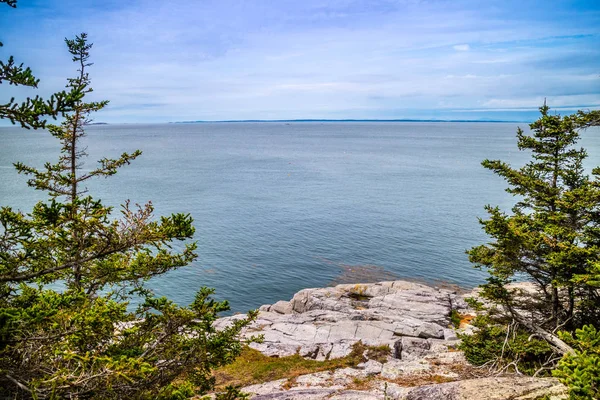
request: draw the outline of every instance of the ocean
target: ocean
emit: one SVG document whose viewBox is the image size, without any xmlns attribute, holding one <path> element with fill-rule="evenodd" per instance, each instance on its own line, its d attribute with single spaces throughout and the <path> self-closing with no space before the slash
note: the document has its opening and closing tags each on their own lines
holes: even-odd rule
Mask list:
<svg viewBox="0 0 600 400">
<path fill-rule="evenodd" d="M 217 299 L 229 299 L 233 312 L 242 312 L 289 297 L 300 289 L 349 282 L 401 279 L 453 284 L 467 288 L 482 283 L 487 275 L 470 265 L 464 250 L 488 240 L 477 220 L 485 216 L 484 205 L 491 204 L 509 210 L 514 201 L 503 180 L 479 165 L 483 159 L 500 159 L 518 167 L 527 161 L 529 155 L 516 149 L 516 126 L 526 129 L 528 124 L 504 123 L 332 122 L 260 123 L 131 124 L 90 126 L 84 143 L 90 156 L 83 168 L 90 168 L 100 157 L 115 157 L 125 151 L 142 150 L 144 155 L 112 177 L 98 180 L 87 185 L 91 195 L 117 207 L 129 198 L 134 203 L 153 202 L 158 216 L 181 211 L 194 217 L 199 257 L 193 264 L 152 280 L 149 285 L 159 294 L 168 296 L 180 304 L 188 304 L 200 286 L 215 287 Z M 47 132 L 5 127 L 0 128 L 0 205 L 28 211 L 45 195 L 26 186 L 26 177 L 17 175 L 11 164 L 17 161 L 39 167 L 46 161 L 55 162 L 60 146 Z M 587 169 L 600 165 L 600 130 L 583 131 L 580 144 L 588 150 Z"/>
</svg>

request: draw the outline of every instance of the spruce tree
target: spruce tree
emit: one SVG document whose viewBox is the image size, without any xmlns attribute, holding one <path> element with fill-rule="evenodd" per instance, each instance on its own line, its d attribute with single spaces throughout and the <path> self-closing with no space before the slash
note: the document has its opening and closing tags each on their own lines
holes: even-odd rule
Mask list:
<svg viewBox="0 0 600 400">
<path fill-rule="evenodd" d="M 37 203 L 29 214 L 6 207 L 0 209 L 0 395 L 12 398 L 186 398 L 212 390 L 211 369 L 232 361 L 241 351 L 240 331 L 256 314 L 252 313 L 217 331 L 213 324 L 220 312 L 228 310 L 228 304 L 211 299 L 212 290 L 202 287 L 189 307 L 182 307 L 163 297 L 156 297 L 145 285 L 150 278 L 189 264 L 196 258 L 196 244 L 189 241 L 195 232 L 190 215 L 180 213 L 155 219 L 152 205 L 134 206 L 126 201 L 120 211 L 120 218 L 114 218 L 112 209 L 88 194 L 85 184 L 91 179 L 111 176 L 141 155 L 140 151 L 125 153 L 116 159 L 102 158 L 96 168 L 83 171 L 85 129 L 93 112 L 100 111 L 108 102 L 85 102 L 85 96 L 92 91 L 88 74 L 90 45 L 84 33 L 72 40 L 66 40 L 69 51 L 78 66 L 78 76 L 68 80 L 67 91 L 79 97 L 60 125 L 48 125 L 48 132 L 62 144 L 57 163 L 47 163 L 40 169 L 19 163 L 15 164 L 17 171 L 29 177 L 29 185 L 48 194 L 48 200 Z M 181 252 L 173 251 L 172 241 L 186 242 Z M 139 306 L 135 308 L 128 303 L 137 298 Z"/>
<path fill-rule="evenodd" d="M 519 150 L 531 151 L 531 161 L 519 170 L 499 160 L 485 160 L 482 165 L 505 179 L 509 185 L 507 191 L 519 198 L 510 215 L 495 207 L 485 207 L 491 218 L 482 222 L 485 232 L 494 239 L 493 243 L 476 247 L 469 251 L 470 260 L 480 266 L 487 267 L 491 275 L 485 293 L 494 299 L 503 301 L 510 308 L 514 308 L 510 298 L 502 288 L 508 283 L 516 279 L 527 279 L 534 283 L 543 295 L 543 300 L 539 305 L 547 318 L 542 325 L 551 331 L 558 327 L 572 328 L 579 327 L 588 322 L 596 322 L 599 315 L 600 298 L 596 290 L 589 286 L 588 278 L 593 267 L 600 259 L 600 168 L 593 169 L 591 178 L 584 173 L 583 162 L 587 155 L 584 149 L 576 147 L 580 128 L 593 122 L 592 114 L 582 113 L 570 116 L 551 115 L 547 106 L 540 107 L 541 117 L 531 125 L 532 135 L 527 135 L 520 128 L 517 132 Z"/>
<path fill-rule="evenodd" d="M 488 302 L 474 323 L 480 329 L 472 336 L 464 336 L 462 346 L 468 359 L 477 364 L 489 364 L 497 371 L 503 371 L 512 366 L 516 371 L 538 373 L 551 370 L 563 354 L 571 367 L 577 350 L 572 334 L 583 329 L 590 332 L 599 326 L 600 306 L 600 167 L 594 168 L 590 176 L 585 173 L 583 163 L 587 156 L 585 149 L 577 147 L 580 130 L 600 124 L 600 111 L 579 112 L 568 116 L 551 114 L 547 105 L 540 107 L 541 117 L 530 125 L 531 133 L 517 130 L 518 148 L 531 154 L 530 161 L 521 168 L 515 168 L 499 160 L 484 160 L 483 166 L 506 180 L 509 186 L 506 190 L 517 198 L 511 214 L 493 206 L 486 207 L 490 219 L 480 221 L 485 231 L 492 239 L 489 243 L 475 247 L 468 251 L 470 260 L 479 268 L 485 268 L 489 273 L 488 282 L 482 286 L 481 296 Z M 511 288 L 510 283 L 524 280 L 533 283 L 534 290 L 525 292 Z M 589 338 L 593 335 L 577 334 L 579 338 Z"/>
<path fill-rule="evenodd" d="M 13 124 L 18 123 L 24 128 L 31 129 L 43 128 L 46 124 L 46 118 L 50 117 L 54 119 L 66 112 L 70 110 L 70 105 L 81 97 L 81 93 L 61 91 L 52 95 L 49 99 L 45 100 L 39 96 L 32 98 L 29 97 L 20 103 L 13 98 L 6 100 L 0 99 L 0 119 L 9 119 Z M 14 57 L 10 56 L 6 62 L 0 60 L 0 84 L 5 83 L 10 85 L 37 88 L 40 81 L 33 74 L 30 68 L 16 62 Z M 0 0 L 0 4 L 3 3 L 13 8 L 17 8 L 17 0 Z M 4 44 L 0 42 L 0 48 Z"/>
</svg>

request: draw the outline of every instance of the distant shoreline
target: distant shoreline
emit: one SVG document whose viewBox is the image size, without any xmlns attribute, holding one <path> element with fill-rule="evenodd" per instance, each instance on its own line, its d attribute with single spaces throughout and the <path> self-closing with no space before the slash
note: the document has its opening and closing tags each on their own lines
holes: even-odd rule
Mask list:
<svg viewBox="0 0 600 400">
<path fill-rule="evenodd" d="M 286 123 L 309 122 L 379 122 L 383 123 L 392 122 L 413 122 L 436 123 L 528 123 L 532 121 L 518 120 L 450 120 L 428 119 L 294 119 L 272 120 L 248 119 L 250 120 L 221 120 L 207 121 L 203 120 L 189 121 L 177 121 L 167 122 L 170 124 L 184 124 L 207 123 Z"/>
<path fill-rule="evenodd" d="M 284 123 L 288 124 L 295 123 L 399 123 L 397 122 L 406 123 L 521 123 L 528 124 L 533 121 L 519 120 L 454 120 L 400 119 L 318 119 L 294 119 L 290 120 L 208 120 L 186 121 L 152 122 L 124 122 L 110 123 L 104 122 L 90 123 L 86 126 L 126 125 L 167 124 L 214 124 L 237 123 Z M 0 129 L 5 128 L 17 127 L 16 125 L 10 124 L 0 124 Z"/>
</svg>

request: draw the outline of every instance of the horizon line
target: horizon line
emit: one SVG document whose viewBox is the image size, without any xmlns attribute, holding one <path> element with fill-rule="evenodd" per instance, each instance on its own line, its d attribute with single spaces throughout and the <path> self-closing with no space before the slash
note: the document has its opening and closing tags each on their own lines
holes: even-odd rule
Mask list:
<svg viewBox="0 0 600 400">
<path fill-rule="evenodd" d="M 118 125 L 122 124 L 126 125 L 143 124 L 191 124 L 214 123 L 292 123 L 315 122 L 333 123 L 338 122 L 364 122 L 383 123 L 404 122 L 427 123 L 525 123 L 530 124 L 534 120 L 503 120 L 469 119 L 317 119 L 307 118 L 305 119 L 256 119 L 224 120 L 194 120 L 174 121 L 152 122 L 106 122 L 102 121 L 86 123 L 87 126 L 107 125 Z M 18 124 L 0 124 L 0 128 L 5 128 L 18 127 Z"/>
<path fill-rule="evenodd" d="M 300 118 L 298 119 L 248 119 L 216 120 L 196 120 L 170 121 L 166 123 L 173 124 L 211 123 L 242 123 L 247 122 L 275 123 L 306 122 L 453 122 L 476 123 L 529 123 L 532 121 L 526 120 L 472 119 L 355 119 L 351 118 L 347 119 L 329 119 L 307 118 Z"/>
</svg>

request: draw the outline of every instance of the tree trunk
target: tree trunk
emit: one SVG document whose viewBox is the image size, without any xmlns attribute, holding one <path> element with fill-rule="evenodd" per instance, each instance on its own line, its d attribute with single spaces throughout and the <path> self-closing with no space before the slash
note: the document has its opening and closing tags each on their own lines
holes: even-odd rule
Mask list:
<svg viewBox="0 0 600 400">
<path fill-rule="evenodd" d="M 552 316 L 557 328 L 560 324 L 559 312 L 560 306 L 560 301 L 559 297 L 558 288 L 554 286 L 552 286 Z"/>
<path fill-rule="evenodd" d="M 574 349 L 567 344 L 555 335 L 549 332 L 529 321 L 524 317 L 510 307 L 508 307 L 509 314 L 518 322 L 525 327 L 531 332 L 547 341 L 558 353 L 562 355 L 566 354 L 570 354 L 574 353 Z"/>
</svg>

